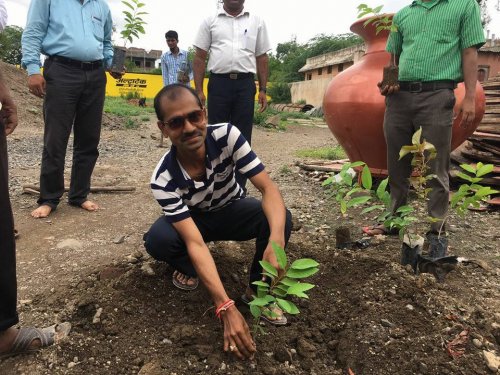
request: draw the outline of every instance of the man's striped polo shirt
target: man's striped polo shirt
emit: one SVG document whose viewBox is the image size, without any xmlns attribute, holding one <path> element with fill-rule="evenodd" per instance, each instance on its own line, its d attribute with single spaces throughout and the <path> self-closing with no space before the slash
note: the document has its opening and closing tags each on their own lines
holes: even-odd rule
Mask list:
<svg viewBox="0 0 500 375">
<path fill-rule="evenodd" d="M 416 0 L 399 11 L 394 17 L 393 21 L 397 31 L 390 34 L 386 49 L 390 53 L 400 56 L 399 61 L 399 81 L 423 81 L 452 80 L 460 83 L 463 79 L 461 51 L 472 46 L 478 48 L 485 43 L 479 8 L 476 0 L 435 0 L 427 2 Z"/>
<path fill-rule="evenodd" d="M 153 195 L 161 206 L 168 221 L 176 222 L 190 217 L 190 211 L 210 211 L 219 209 L 236 200 L 244 198 L 244 192 L 235 180 L 235 171 L 237 170 L 247 178 L 251 178 L 264 170 L 264 166 L 253 151 L 238 129 L 230 124 L 207 125 L 207 134 L 205 142 L 207 156 L 205 161 L 206 167 L 206 175 L 203 181 L 193 181 L 177 160 L 175 145 L 163 156 L 152 175 L 151 184 Z"/>
</svg>

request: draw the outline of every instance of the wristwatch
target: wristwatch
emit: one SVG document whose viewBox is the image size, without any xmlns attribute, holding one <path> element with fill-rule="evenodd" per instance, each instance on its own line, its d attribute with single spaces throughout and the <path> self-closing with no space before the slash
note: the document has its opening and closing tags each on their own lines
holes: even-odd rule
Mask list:
<svg viewBox="0 0 500 375">
<path fill-rule="evenodd" d="M 259 92 L 262 92 L 267 93 L 267 91 L 265 87 L 261 88 L 259 88 Z"/>
</svg>

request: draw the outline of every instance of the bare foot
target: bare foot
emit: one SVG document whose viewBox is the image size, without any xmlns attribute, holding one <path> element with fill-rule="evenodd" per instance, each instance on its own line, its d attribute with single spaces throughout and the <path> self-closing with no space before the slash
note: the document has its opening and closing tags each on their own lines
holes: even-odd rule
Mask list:
<svg viewBox="0 0 500 375">
<path fill-rule="evenodd" d="M 95 202 L 88 200 L 81 204 L 81 208 L 82 208 L 90 212 L 98 211 L 99 207 Z"/>
<path fill-rule="evenodd" d="M 40 205 L 38 208 L 31 212 L 31 216 L 35 218 L 44 218 L 48 217 L 52 210 L 52 209 L 50 206 L 46 205 Z"/>
</svg>

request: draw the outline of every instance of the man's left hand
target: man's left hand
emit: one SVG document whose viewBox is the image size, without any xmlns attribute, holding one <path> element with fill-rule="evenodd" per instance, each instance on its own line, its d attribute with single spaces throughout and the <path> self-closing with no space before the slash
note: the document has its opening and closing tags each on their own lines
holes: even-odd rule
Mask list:
<svg viewBox="0 0 500 375">
<path fill-rule="evenodd" d="M 459 112 L 462 116 L 461 122 L 460 125 L 462 128 L 466 128 L 473 123 L 473 122 L 475 118 L 475 101 L 473 98 L 469 98 L 465 97 L 462 102 L 459 108 Z"/>
<path fill-rule="evenodd" d="M 260 106 L 259 111 L 260 112 L 262 112 L 267 109 L 268 105 L 266 93 L 262 91 L 260 91 L 258 97 L 258 102 Z"/>
<path fill-rule="evenodd" d="M 110 75 L 115 79 L 120 79 L 126 72 L 125 68 L 122 68 L 124 69 L 120 72 L 111 71 L 111 69 L 109 69 L 107 70 Z"/>
</svg>

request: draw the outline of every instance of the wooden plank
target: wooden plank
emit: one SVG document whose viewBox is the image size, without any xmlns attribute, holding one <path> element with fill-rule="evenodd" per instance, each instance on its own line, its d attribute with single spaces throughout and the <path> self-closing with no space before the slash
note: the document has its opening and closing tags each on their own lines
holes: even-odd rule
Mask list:
<svg viewBox="0 0 500 375">
<path fill-rule="evenodd" d="M 477 149 L 465 149 L 460 152 L 465 156 L 476 161 L 480 161 L 490 163 L 497 165 L 500 165 L 500 157 L 496 157 L 496 156 L 489 152 L 476 150 Z"/>
<path fill-rule="evenodd" d="M 484 150 L 490 152 L 494 155 L 498 157 L 500 157 L 500 147 L 492 144 L 488 144 L 487 142 L 482 141 L 472 140 L 473 145 L 474 143 L 475 148 L 483 149 Z"/>
<path fill-rule="evenodd" d="M 494 96 L 492 97 L 500 96 L 500 90 L 490 89 L 486 90 L 484 90 L 486 96 Z"/>
<path fill-rule="evenodd" d="M 487 106 L 485 109 L 485 115 L 488 114 L 500 114 L 500 106 Z"/>
<path fill-rule="evenodd" d="M 500 141 L 500 134 L 497 134 L 485 132 L 476 131 L 472 134 L 471 138 L 474 139 Z"/>
<path fill-rule="evenodd" d="M 480 132 L 492 133 L 496 134 L 500 134 L 500 126 L 492 125 L 489 124 L 485 125 L 484 125 L 481 123 L 476 130 Z"/>
</svg>

